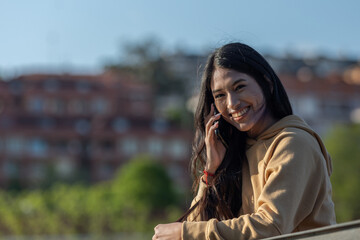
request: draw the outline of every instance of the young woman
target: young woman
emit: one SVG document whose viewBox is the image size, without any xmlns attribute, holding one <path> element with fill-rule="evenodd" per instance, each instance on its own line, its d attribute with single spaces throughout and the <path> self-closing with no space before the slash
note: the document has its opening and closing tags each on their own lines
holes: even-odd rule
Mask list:
<svg viewBox="0 0 360 240">
<path fill-rule="evenodd" d="M 156 225 L 153 239 L 258 239 L 335 224 L 334 206 L 331 197 L 331 160 L 319 136 L 300 118 L 292 114 L 292 109 L 286 93 L 278 77 L 264 58 L 252 48 L 242 43 L 232 43 L 219 48 L 209 56 L 203 75 L 200 96 L 195 118 L 196 133 L 193 146 L 192 169 L 194 176 L 194 188 L 197 192 L 191 207 L 177 223 Z"/>
</svg>

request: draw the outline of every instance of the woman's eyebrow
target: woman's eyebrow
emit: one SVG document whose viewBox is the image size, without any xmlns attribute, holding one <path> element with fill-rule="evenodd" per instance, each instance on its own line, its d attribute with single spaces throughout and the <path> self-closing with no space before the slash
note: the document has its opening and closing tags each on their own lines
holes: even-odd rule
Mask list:
<svg viewBox="0 0 360 240">
<path fill-rule="evenodd" d="M 213 90 L 212 93 L 214 94 L 221 91 L 223 89 L 215 89 L 217 90 Z"/>
<path fill-rule="evenodd" d="M 233 86 L 239 83 L 240 82 L 244 82 L 247 80 L 242 78 L 241 78 L 239 79 L 234 81 L 232 85 Z"/>
</svg>

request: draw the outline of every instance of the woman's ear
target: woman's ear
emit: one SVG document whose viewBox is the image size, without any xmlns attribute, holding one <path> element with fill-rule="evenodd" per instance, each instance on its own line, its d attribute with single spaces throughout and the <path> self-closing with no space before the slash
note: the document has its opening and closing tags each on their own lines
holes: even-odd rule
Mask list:
<svg viewBox="0 0 360 240">
<path fill-rule="evenodd" d="M 269 83 L 271 94 L 273 94 L 273 82 L 265 75 L 264 74 L 264 79 L 269 82 Z"/>
</svg>

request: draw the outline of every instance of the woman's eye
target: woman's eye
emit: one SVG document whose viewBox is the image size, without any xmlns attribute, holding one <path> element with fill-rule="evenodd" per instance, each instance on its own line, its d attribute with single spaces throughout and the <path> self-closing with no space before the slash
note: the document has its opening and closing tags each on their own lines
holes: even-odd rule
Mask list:
<svg viewBox="0 0 360 240">
<path fill-rule="evenodd" d="M 237 91 L 238 90 L 242 89 L 244 86 L 245 85 L 240 85 L 236 86 L 235 90 Z"/>
<path fill-rule="evenodd" d="M 213 97 L 216 99 L 220 98 L 225 95 L 223 94 L 218 94 Z"/>
</svg>

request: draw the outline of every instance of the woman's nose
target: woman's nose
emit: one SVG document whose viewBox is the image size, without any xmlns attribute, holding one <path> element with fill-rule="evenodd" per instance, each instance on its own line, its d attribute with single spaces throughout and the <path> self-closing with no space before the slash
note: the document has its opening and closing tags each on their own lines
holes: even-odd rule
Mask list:
<svg viewBox="0 0 360 240">
<path fill-rule="evenodd" d="M 240 103 L 240 101 L 236 95 L 237 94 L 229 94 L 227 98 L 227 108 L 230 109 L 236 109 L 237 107 Z"/>
</svg>

